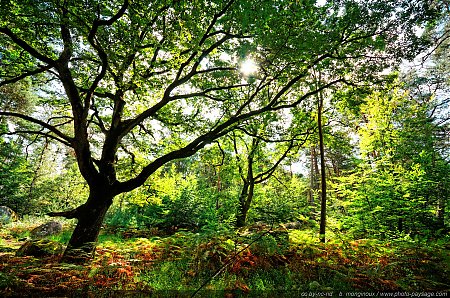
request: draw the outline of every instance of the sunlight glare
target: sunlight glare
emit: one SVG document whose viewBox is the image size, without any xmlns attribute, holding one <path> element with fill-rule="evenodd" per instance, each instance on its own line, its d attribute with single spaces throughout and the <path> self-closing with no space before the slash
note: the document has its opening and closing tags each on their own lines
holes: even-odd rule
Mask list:
<svg viewBox="0 0 450 298">
<path fill-rule="evenodd" d="M 258 69 L 258 67 L 256 63 L 251 59 L 246 59 L 241 65 L 240 70 L 243 75 L 248 76 L 255 73 Z"/>
<path fill-rule="evenodd" d="M 327 2 L 326 0 L 319 0 L 316 2 L 316 6 L 319 7 L 321 7 L 325 5 Z"/>
</svg>

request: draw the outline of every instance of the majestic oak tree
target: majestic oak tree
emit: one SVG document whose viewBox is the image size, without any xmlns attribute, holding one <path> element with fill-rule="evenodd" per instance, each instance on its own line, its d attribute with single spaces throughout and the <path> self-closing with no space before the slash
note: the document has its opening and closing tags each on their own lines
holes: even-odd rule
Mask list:
<svg viewBox="0 0 450 298">
<path fill-rule="evenodd" d="M 397 59 L 414 53 L 418 45 L 413 26 L 428 21 L 428 1 L 365 1 L 339 0 L 320 5 L 313 0 L 291 1 L 198 0 L 194 1 L 180 0 L 147 1 L 135 0 L 42 0 L 3 0 L 0 5 L 0 87 L 30 79 L 42 103 L 33 114 L 24 114 L 12 109 L 0 111 L 0 116 L 25 120 L 35 125 L 28 132 L 60 142 L 73 150 L 81 174 L 88 184 L 90 193 L 85 203 L 73 210 L 51 214 L 79 220 L 65 252 L 65 260 L 76 262 L 92 254 L 103 219 L 115 196 L 138 188 L 159 168 L 170 161 L 191 156 L 208 144 L 239 127 L 243 121 L 257 115 L 294 107 L 323 90 L 343 84 L 355 84 L 378 77 L 380 71 Z M 250 55 L 258 65 L 258 73 L 250 78 L 239 72 L 240 65 Z M 326 83 L 315 85 L 311 74 L 313 67 L 328 75 Z M 126 170 L 135 165 L 134 172 Z"/>
</svg>

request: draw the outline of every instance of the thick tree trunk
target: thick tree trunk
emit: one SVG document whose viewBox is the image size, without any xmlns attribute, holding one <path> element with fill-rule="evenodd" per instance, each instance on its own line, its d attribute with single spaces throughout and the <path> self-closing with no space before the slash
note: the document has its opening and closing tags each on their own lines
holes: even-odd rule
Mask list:
<svg viewBox="0 0 450 298">
<path fill-rule="evenodd" d="M 109 195 L 107 191 L 103 192 L 96 190 L 97 191 L 92 191 L 87 202 L 79 208 L 78 208 L 75 216 L 78 220 L 77 224 L 62 258 L 62 262 L 75 263 L 85 263 L 93 258 L 99 233 L 106 213 L 112 203 L 113 196 Z"/>
</svg>

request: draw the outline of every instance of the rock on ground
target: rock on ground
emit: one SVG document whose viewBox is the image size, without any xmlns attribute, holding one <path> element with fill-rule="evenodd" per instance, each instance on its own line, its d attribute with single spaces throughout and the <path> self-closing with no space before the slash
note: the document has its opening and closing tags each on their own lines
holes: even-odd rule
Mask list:
<svg viewBox="0 0 450 298">
<path fill-rule="evenodd" d="M 61 233 L 62 229 L 62 227 L 61 223 L 54 221 L 50 221 L 35 228 L 30 232 L 30 236 L 35 239 L 43 238 L 44 237 Z"/>
<path fill-rule="evenodd" d="M 303 225 L 303 223 L 299 221 L 293 221 L 295 222 L 290 222 L 282 224 L 281 225 L 283 228 L 288 229 L 301 229 Z"/>
<path fill-rule="evenodd" d="M 17 250 L 16 255 L 20 257 L 25 256 L 44 257 L 62 254 L 64 248 L 62 244 L 58 242 L 44 239 L 38 240 L 30 240 L 26 242 Z"/>
<path fill-rule="evenodd" d="M 0 224 L 4 224 L 8 223 L 12 221 L 17 221 L 18 219 L 18 215 L 10 208 L 6 206 L 0 206 Z"/>
</svg>

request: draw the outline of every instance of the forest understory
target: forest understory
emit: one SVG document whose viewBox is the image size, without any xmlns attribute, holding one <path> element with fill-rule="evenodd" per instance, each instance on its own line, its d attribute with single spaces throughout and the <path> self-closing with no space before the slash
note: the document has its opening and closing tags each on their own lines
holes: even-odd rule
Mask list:
<svg viewBox="0 0 450 298">
<path fill-rule="evenodd" d="M 408 238 L 385 241 L 370 239 L 349 240 L 341 238 L 337 233 L 325 244 L 318 241 L 312 229 L 288 230 L 280 227 L 272 228 L 266 226 L 257 230 L 244 229 L 239 232 L 232 230 L 194 232 L 178 231 L 170 236 L 156 230 L 119 229 L 105 226 L 100 236 L 94 259 L 87 265 L 73 265 L 60 262 L 61 254 L 43 257 L 16 256 L 16 251 L 28 235 L 32 222 L 26 224 L 13 224 L 2 227 L 0 245 L 0 291 L 4 297 L 77 297 L 81 296 L 98 297 L 119 297 L 123 296 L 140 297 L 188 297 L 195 293 L 200 297 L 228 297 L 245 296 L 260 297 L 314 295 L 322 297 L 336 296 L 340 293 L 369 293 L 374 296 L 383 293 L 419 293 L 444 297 L 450 288 L 448 276 L 450 272 L 450 244 L 447 238 L 436 241 L 421 241 Z M 71 231 L 64 230 L 61 235 L 48 237 L 52 241 L 67 242 Z"/>
</svg>

